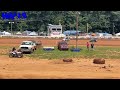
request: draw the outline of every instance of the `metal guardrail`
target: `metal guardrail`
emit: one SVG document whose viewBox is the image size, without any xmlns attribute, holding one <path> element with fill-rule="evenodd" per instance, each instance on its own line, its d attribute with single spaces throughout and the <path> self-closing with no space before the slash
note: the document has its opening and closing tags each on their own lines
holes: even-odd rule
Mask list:
<svg viewBox="0 0 120 90">
<path fill-rule="evenodd" d="M 47 36 L 28 36 L 14 35 L 0 35 L 1 38 L 4 37 L 19 38 L 59 38 L 57 39 L 61 38 L 65 38 L 63 37 L 59 37 L 53 36 L 55 37 Z M 88 39 L 92 38 L 101 39 L 120 39 L 120 36 L 116 36 L 108 37 L 110 36 L 97 37 L 96 36 L 94 37 L 82 36 L 78 36 L 78 39 Z M 73 39 L 77 38 L 75 37 L 77 36 L 71 36 L 68 38 Z"/>
</svg>

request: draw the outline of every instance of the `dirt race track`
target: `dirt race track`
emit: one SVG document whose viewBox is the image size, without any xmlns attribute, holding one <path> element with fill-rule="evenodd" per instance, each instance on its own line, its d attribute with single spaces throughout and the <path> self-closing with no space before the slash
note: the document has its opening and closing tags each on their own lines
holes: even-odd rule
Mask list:
<svg viewBox="0 0 120 90">
<path fill-rule="evenodd" d="M 31 59 L 27 57 L 19 58 L 9 58 L 9 57 L 5 55 L 1 55 L 0 58 L 0 78 L 3 79 L 82 79 L 80 78 L 84 79 L 93 78 L 91 79 L 102 78 L 113 79 L 115 78 L 120 79 L 120 64 L 119 66 L 120 60 L 107 60 L 106 58 L 106 64 L 100 64 L 102 65 L 97 64 L 93 64 L 93 59 L 73 58 L 73 62 L 69 63 L 62 62 L 62 60 L 42 60 L 44 59 L 39 60 L 35 59 Z M 26 39 L 0 39 L 0 46 L 19 46 L 20 42 Z M 120 40 L 100 40 L 94 45 L 118 46 L 120 45 Z M 44 39 L 40 39 L 41 42 L 42 40 L 42 45 L 45 46 L 53 46 L 57 45 L 58 40 L 52 40 Z M 79 40 L 78 43 L 78 45 L 85 45 L 88 40 Z M 71 40 L 69 43 L 70 45 L 74 45 L 75 44 L 75 40 Z M 27 38 L 26 40 L 28 40 Z M 38 38 L 37 40 L 39 40 Z"/>
</svg>

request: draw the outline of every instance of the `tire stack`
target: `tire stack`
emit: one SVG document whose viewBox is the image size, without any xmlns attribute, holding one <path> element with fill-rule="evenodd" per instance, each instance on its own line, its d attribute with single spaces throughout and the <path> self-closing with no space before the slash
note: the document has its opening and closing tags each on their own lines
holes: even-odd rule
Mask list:
<svg viewBox="0 0 120 90">
<path fill-rule="evenodd" d="M 94 59 L 93 62 L 95 64 L 105 64 L 105 60 L 104 59 L 96 58 L 98 59 Z"/>
<path fill-rule="evenodd" d="M 73 60 L 71 59 L 63 59 L 63 62 L 73 62 Z"/>
</svg>

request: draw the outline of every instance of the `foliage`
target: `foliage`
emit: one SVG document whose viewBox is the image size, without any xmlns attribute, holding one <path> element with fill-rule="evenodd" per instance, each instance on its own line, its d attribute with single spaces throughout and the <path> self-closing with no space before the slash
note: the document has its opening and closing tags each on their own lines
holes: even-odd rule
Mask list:
<svg viewBox="0 0 120 90">
<path fill-rule="evenodd" d="M 77 11 L 25 11 L 27 14 L 27 19 L 22 21 L 15 18 L 15 22 L 13 26 L 13 31 L 19 31 L 28 30 L 35 31 L 46 32 L 47 30 L 47 25 L 50 24 L 57 24 L 61 23 L 63 26 L 63 31 L 65 30 L 76 29 L 76 19 Z M 80 12 L 78 20 L 78 26 L 79 30 L 86 32 L 86 24 L 88 23 L 89 25 L 88 32 L 97 32 L 101 31 L 104 32 L 108 32 L 113 33 L 113 26 L 114 28 L 114 32 L 116 33 L 120 32 L 120 28 L 119 30 L 120 24 L 120 11 L 78 11 Z M 9 25 L 8 20 L 3 20 L 1 16 L 0 17 L 0 29 L 1 31 L 10 29 L 10 23 Z M 4 11 L 0 11 L 0 15 L 2 12 Z M 19 12 L 23 12 L 21 11 L 16 11 Z M 114 27 L 113 25 L 114 22 Z"/>
</svg>

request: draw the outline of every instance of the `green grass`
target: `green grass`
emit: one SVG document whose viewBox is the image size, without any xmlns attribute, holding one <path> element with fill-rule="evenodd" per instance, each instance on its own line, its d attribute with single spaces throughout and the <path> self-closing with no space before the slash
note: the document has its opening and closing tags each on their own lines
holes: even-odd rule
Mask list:
<svg viewBox="0 0 120 90">
<path fill-rule="evenodd" d="M 55 50 L 51 51 L 45 51 L 41 48 L 37 49 L 34 53 L 30 54 L 25 54 L 23 55 L 31 58 L 46 59 L 52 60 L 50 59 L 55 59 L 70 58 L 98 58 L 113 59 L 120 59 L 120 47 L 110 46 L 97 46 L 94 51 L 90 50 L 90 51 L 87 50 L 85 46 L 80 46 L 81 50 L 82 49 L 80 52 L 71 52 L 70 50 L 66 51 L 60 51 L 56 48 L 58 47 L 55 47 Z M 13 49 L 12 48 L 12 46 L 0 46 L 0 55 L 8 55 L 9 50 Z M 70 49 L 72 47 L 71 45 Z M 18 48 L 17 46 L 16 48 Z"/>
<path fill-rule="evenodd" d="M 87 47 L 82 46 L 79 48 L 83 49 L 79 52 L 71 52 L 70 50 L 68 51 L 60 51 L 56 48 L 58 47 L 55 47 L 55 50 L 51 51 L 44 51 L 42 48 L 35 51 L 34 53 L 27 55 L 26 56 L 33 58 L 42 58 L 52 60 L 50 59 L 54 59 L 69 58 L 104 58 L 109 59 L 107 58 L 116 59 L 120 59 L 120 47 L 114 47 L 110 46 L 112 47 L 108 46 L 110 47 L 105 46 L 103 47 L 99 47 L 95 48 L 94 52 L 93 50 L 88 51 L 86 48 Z"/>
</svg>

